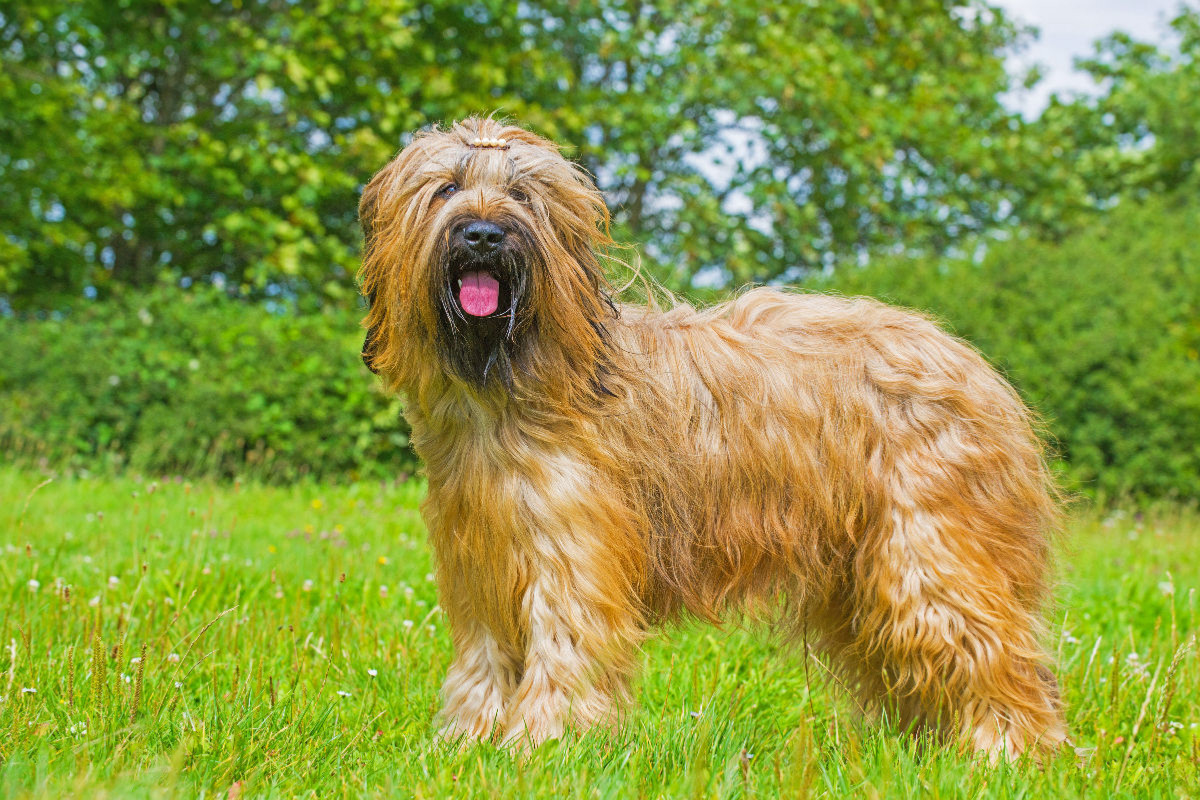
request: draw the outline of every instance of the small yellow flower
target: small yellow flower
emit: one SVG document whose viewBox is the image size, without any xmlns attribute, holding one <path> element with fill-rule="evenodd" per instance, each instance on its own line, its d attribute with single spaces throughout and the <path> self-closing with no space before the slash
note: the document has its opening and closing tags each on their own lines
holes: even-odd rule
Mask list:
<svg viewBox="0 0 1200 800">
<path fill-rule="evenodd" d="M 378 556 L 378 564 L 382 565 L 386 565 L 389 563 L 389 559 L 385 556 Z"/>
<path fill-rule="evenodd" d="M 317 498 L 312 501 L 311 505 L 314 510 L 319 510 L 323 507 L 324 503 L 321 499 Z"/>
<path fill-rule="evenodd" d="M 277 548 L 273 545 L 269 545 L 268 548 L 268 552 L 273 554 L 277 552 Z"/>
<path fill-rule="evenodd" d="M 334 524 L 334 531 L 339 534 L 342 534 L 345 530 L 343 525 L 340 523 Z"/>
</svg>

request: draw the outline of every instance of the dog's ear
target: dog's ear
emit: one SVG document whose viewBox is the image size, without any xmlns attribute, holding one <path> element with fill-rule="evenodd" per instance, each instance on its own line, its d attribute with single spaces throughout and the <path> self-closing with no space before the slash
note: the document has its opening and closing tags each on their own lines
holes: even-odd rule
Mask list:
<svg viewBox="0 0 1200 800">
<path fill-rule="evenodd" d="M 379 372 L 374 365 L 378 341 L 378 329 L 375 325 L 368 328 L 361 353 L 361 357 L 364 363 L 369 370 L 376 374 Z M 368 315 L 374 307 L 376 298 L 376 292 L 372 291 L 367 294 L 368 304 Z"/>
<path fill-rule="evenodd" d="M 358 206 L 358 218 L 363 238 L 363 251 L 365 254 L 374 241 L 374 221 L 379 200 L 379 175 L 386 171 L 386 167 L 377 174 L 363 187 Z"/>
<path fill-rule="evenodd" d="M 377 181 L 372 180 L 364 189 L 359 205 L 358 214 L 363 237 L 363 249 L 364 257 L 369 252 L 374 240 L 374 219 L 378 197 Z M 378 327 L 372 324 L 367 331 L 361 353 L 361 358 L 368 369 L 378 375 L 378 370 L 374 365 L 378 342 Z M 368 319 L 374 318 L 377 290 L 373 286 L 366 294 L 368 305 Z"/>
</svg>

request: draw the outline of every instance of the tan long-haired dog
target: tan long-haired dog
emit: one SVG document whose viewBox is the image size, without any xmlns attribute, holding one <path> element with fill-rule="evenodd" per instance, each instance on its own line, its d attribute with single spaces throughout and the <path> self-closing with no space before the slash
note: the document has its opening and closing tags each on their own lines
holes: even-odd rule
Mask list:
<svg viewBox="0 0 1200 800">
<path fill-rule="evenodd" d="M 679 304 L 665 311 L 614 304 L 601 266 L 609 214 L 592 181 L 544 138 L 490 119 L 468 119 L 448 129 L 418 135 L 364 190 L 360 211 L 366 242 L 360 282 L 370 301 L 364 361 L 405 397 L 414 446 L 426 465 L 429 487 L 423 510 L 437 561 L 437 580 L 457 651 L 444 686 L 444 734 L 533 745 L 572 729 L 614 723 L 634 673 L 636 652 L 649 626 L 685 614 L 715 620 L 730 612 L 771 613 L 792 642 L 812 631 L 868 705 L 907 725 L 952 732 L 992 758 L 1055 747 L 1067 736 L 1055 684 L 1038 637 L 1057 502 L 1027 410 L 1013 390 L 975 351 L 925 318 L 871 301 L 756 289 L 706 311 Z"/>
</svg>

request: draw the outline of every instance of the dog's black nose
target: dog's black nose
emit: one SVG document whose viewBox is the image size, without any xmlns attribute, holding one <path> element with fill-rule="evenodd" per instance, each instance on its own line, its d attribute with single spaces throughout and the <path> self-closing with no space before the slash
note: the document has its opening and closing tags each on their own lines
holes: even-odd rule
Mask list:
<svg viewBox="0 0 1200 800">
<path fill-rule="evenodd" d="M 464 245 L 480 255 L 486 255 L 497 249 L 503 241 L 506 235 L 502 228 L 491 222 L 479 220 L 469 223 L 460 230 L 458 235 Z"/>
</svg>

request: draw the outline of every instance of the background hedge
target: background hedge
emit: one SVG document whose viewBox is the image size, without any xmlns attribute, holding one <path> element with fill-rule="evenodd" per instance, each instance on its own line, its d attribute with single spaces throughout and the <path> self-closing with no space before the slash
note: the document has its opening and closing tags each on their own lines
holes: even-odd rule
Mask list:
<svg viewBox="0 0 1200 800">
<path fill-rule="evenodd" d="M 386 398 L 359 359 L 361 339 L 357 312 L 330 311 L 311 314 L 279 313 L 227 299 L 215 290 L 160 290 L 126 295 L 46 319 L 0 319 L 0 440 L 16 456 L 81 467 L 117 466 L 158 473 L 234 475 L 248 472 L 277 481 L 310 474 L 328 479 L 394 475 L 414 468 L 398 400 Z M 876 297 L 931 312 L 981 349 L 1043 414 L 1073 487 L 1101 496 L 1200 498 L 1200 257 L 1193 241 L 1200 226 L 1200 207 L 1177 197 L 1128 202 L 1059 244 L 1023 238 L 993 246 L 982 261 L 941 259 L 876 262 L 864 269 L 842 269 L 810 288 Z"/>
<path fill-rule="evenodd" d="M 1108 497 L 1120 494 L 1193 499 L 1200 497 L 1200 258 L 1196 245 L 1200 208 L 1185 195 L 1127 201 L 1059 244 L 1025 239 L 994 245 L 979 264 L 967 259 L 877 263 L 867 268 L 842 270 L 815 286 L 848 294 L 870 294 L 891 302 L 930 312 L 982 350 L 1043 414 L 1072 484 L 1086 492 Z"/>
<path fill-rule="evenodd" d="M 303 475 L 350 478 L 393 475 L 413 468 L 398 399 L 385 397 L 359 358 L 362 336 L 355 313 L 283 314 L 229 300 L 213 289 L 188 291 L 157 289 L 82 307 L 68 314 L 40 320 L 0 319 L 0 410 L 0 441 L 16 457 L 85 468 L 126 467 L 153 473 L 231 475 L 248 473 L 269 480 L 289 480 Z"/>
</svg>

